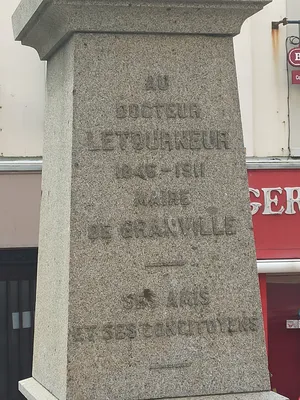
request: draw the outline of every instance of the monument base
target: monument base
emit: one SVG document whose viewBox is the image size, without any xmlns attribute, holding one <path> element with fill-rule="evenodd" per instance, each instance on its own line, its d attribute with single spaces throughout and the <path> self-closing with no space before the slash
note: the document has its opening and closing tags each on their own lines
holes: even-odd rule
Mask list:
<svg viewBox="0 0 300 400">
<path fill-rule="evenodd" d="M 205 396 L 189 397 L 184 398 L 180 397 L 180 400 L 245 400 L 288 400 L 287 398 L 276 393 L 271 391 L 265 391 L 263 392 L 239 393 L 222 394 Z M 19 388 L 20 392 L 24 395 L 26 399 L 31 400 L 61 400 L 56 397 L 52 394 L 44 387 L 37 381 L 32 377 L 19 382 Z M 163 400 L 174 400 L 177 398 L 166 398 Z"/>
<path fill-rule="evenodd" d="M 43 386 L 36 380 L 32 377 L 21 381 L 19 381 L 19 391 L 24 395 L 26 399 L 31 400 L 59 400 L 53 395 Z"/>
</svg>

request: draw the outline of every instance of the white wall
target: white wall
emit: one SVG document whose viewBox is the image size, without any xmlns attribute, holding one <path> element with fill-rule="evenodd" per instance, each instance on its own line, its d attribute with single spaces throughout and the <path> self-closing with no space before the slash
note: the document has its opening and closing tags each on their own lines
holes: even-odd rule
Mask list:
<svg viewBox="0 0 300 400">
<path fill-rule="evenodd" d="M 253 127 L 253 99 L 252 62 L 252 52 L 251 48 L 252 44 L 251 35 L 251 22 L 248 18 L 244 23 L 241 29 L 241 34 L 234 38 L 235 56 L 240 103 L 244 140 L 244 144 L 246 148 L 248 156 L 253 156 L 254 152 Z"/>
<path fill-rule="evenodd" d="M 41 62 L 35 50 L 31 48 L 23 46 L 18 42 L 14 41 L 12 29 L 11 16 L 21 0 L 0 0 L 0 157 L 17 156 L 40 156 L 42 153 L 42 141 L 44 112 L 45 68 L 45 63 Z"/>
<path fill-rule="evenodd" d="M 281 25 L 278 31 L 272 31 L 271 22 L 280 20 L 286 16 L 286 0 L 274 0 L 261 11 L 247 20 L 242 27 L 241 34 L 234 39 L 241 108 L 244 136 L 248 156 L 264 157 L 277 156 L 285 156 L 289 155 L 288 145 L 287 86 L 285 48 L 286 28 Z"/>
</svg>

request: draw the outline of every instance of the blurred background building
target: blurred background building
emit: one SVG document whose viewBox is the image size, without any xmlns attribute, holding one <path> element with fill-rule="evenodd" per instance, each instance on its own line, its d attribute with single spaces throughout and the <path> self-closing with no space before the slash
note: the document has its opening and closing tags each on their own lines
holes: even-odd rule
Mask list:
<svg viewBox="0 0 300 400">
<path fill-rule="evenodd" d="M 300 398 L 300 174 L 300 67 L 290 65 L 287 57 L 290 50 L 299 47 L 300 0 L 274 0 L 270 4 L 243 24 L 241 32 L 234 40 L 244 139 L 246 149 L 251 208 L 253 217 L 258 269 L 272 389 L 294 400 Z M 22 399 L 17 390 L 17 381 L 31 375 L 31 358 L 33 342 L 33 329 L 39 220 L 39 209 L 41 193 L 42 151 L 46 69 L 45 63 L 40 61 L 34 49 L 25 47 L 13 40 L 11 17 L 20 0 L 9 0 L 0 2 L 0 356 L 0 399 L 5 400 Z M 222 76 L 222 62 L 218 70 Z M 285 17 L 289 23 L 280 23 Z"/>
</svg>

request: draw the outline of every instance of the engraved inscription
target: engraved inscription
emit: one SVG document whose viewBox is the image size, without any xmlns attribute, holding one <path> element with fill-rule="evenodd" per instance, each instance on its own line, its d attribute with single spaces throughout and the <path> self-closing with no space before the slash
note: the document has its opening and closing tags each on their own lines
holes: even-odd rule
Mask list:
<svg viewBox="0 0 300 400">
<path fill-rule="evenodd" d="M 166 302 L 166 306 L 170 308 L 190 307 L 194 307 L 206 305 L 210 304 L 208 288 L 196 287 L 192 289 L 183 288 L 180 291 L 172 290 L 169 293 Z"/>
<path fill-rule="evenodd" d="M 137 206 L 149 207 L 162 206 L 177 206 L 179 205 L 184 206 L 188 206 L 191 202 L 191 196 L 189 190 L 157 190 L 149 193 L 142 191 L 136 191 L 134 198 L 134 205 Z"/>
<path fill-rule="evenodd" d="M 153 263 L 149 263 L 145 265 L 145 268 L 157 268 L 174 267 L 182 267 L 186 265 L 186 262 L 184 261 L 160 261 L 162 262 Z"/>
<path fill-rule="evenodd" d="M 141 118 L 152 119 L 150 118 L 167 119 L 174 119 L 178 118 L 182 119 L 189 118 L 199 118 L 202 116 L 201 113 L 200 105 L 196 103 L 152 103 L 146 102 L 142 104 L 118 104 L 116 107 L 116 117 L 120 119 L 130 118 L 134 119 Z"/>
<path fill-rule="evenodd" d="M 175 238 L 184 236 L 197 238 L 203 236 L 230 235 L 236 234 L 236 219 L 233 217 L 214 217 L 208 216 L 206 217 L 186 217 L 170 218 L 147 220 L 141 220 L 125 221 L 119 228 L 120 235 L 125 239 L 140 238 L 167 238 L 171 237 Z"/>
<path fill-rule="evenodd" d="M 186 162 L 178 162 L 172 165 L 168 166 L 162 166 L 160 167 L 156 164 L 151 164 L 145 163 L 139 164 L 135 166 L 127 164 L 117 164 L 116 169 L 116 179 L 131 179 L 137 177 L 144 180 L 153 179 L 160 175 L 173 174 L 174 177 L 178 178 L 182 177 L 187 178 L 201 178 L 205 176 L 205 166 L 204 162 L 192 162 L 188 161 Z"/>
<path fill-rule="evenodd" d="M 148 220 L 126 220 L 117 227 L 117 231 L 120 237 L 126 239 L 141 239 L 178 238 L 182 237 L 195 238 L 199 238 L 203 236 L 235 235 L 237 226 L 236 218 L 229 216 L 222 217 L 220 216 L 197 216 L 193 217 L 185 216 L 186 217 L 168 218 L 160 218 Z M 112 239 L 114 230 L 112 226 L 106 223 L 92 225 L 88 227 L 88 237 L 93 240 L 98 239 Z"/>
<path fill-rule="evenodd" d="M 99 327 L 93 326 L 74 327 L 71 331 L 72 336 L 75 342 L 95 342 L 101 339 L 106 341 L 115 340 L 119 340 L 141 338 L 147 339 L 152 338 L 161 338 L 165 339 L 176 336 L 193 337 L 211 335 L 217 335 L 249 334 L 258 330 L 258 323 L 259 319 L 256 315 L 250 316 L 245 315 L 235 317 L 219 316 L 208 319 L 194 320 L 188 319 L 175 319 L 144 322 L 106 323 Z"/>
<path fill-rule="evenodd" d="M 110 151 L 119 150 L 124 151 L 128 150 L 133 151 L 151 151 L 162 150 L 169 151 L 178 150 L 176 151 L 191 150 L 196 151 L 201 149 L 208 150 L 212 150 L 231 149 L 229 132 L 214 130 L 207 131 L 203 130 L 195 130 L 191 131 L 174 131 L 170 132 L 166 131 L 138 132 L 129 132 L 125 131 L 117 132 L 109 131 L 93 133 L 88 131 L 87 138 L 89 151 Z"/>
<path fill-rule="evenodd" d="M 139 293 L 132 293 L 125 295 L 121 297 L 122 307 L 125 310 L 145 309 L 154 308 L 160 306 L 171 308 L 193 308 L 205 306 L 210 303 L 208 288 L 204 287 L 197 286 L 191 289 L 185 288 L 176 290 L 174 289 L 171 290 L 160 300 L 153 290 L 149 289 L 145 289 Z"/>
<path fill-rule="evenodd" d="M 133 293 L 128 295 L 122 296 L 122 300 L 123 308 L 127 310 L 139 309 L 154 308 L 156 307 L 156 296 L 152 290 L 148 289 L 144 289 L 141 293 Z"/>
<path fill-rule="evenodd" d="M 158 168 L 156 164 L 150 164 L 144 163 L 136 166 L 132 166 L 127 164 L 117 165 L 116 170 L 116 175 L 117 179 L 130 179 L 134 177 L 136 177 L 140 178 L 144 180 L 156 178 L 158 174 Z"/>
<path fill-rule="evenodd" d="M 149 75 L 146 80 L 145 85 L 145 89 L 149 91 L 153 91 L 160 90 L 164 91 L 168 89 L 169 87 L 169 76 L 167 75 L 160 75 L 152 76 L 154 75 Z"/>
<path fill-rule="evenodd" d="M 172 174 L 174 177 L 178 178 L 182 177 L 187 178 L 201 178 L 205 176 L 205 166 L 204 162 L 193 162 L 188 161 L 184 162 L 178 162 L 169 166 L 165 165 L 160 167 L 156 164 L 151 164 L 145 163 L 139 164 L 135 166 L 127 164 L 117 164 L 116 169 L 116 179 L 131 179 L 137 177 L 144 180 L 153 179 L 160 175 Z"/>
<path fill-rule="evenodd" d="M 112 228 L 110 225 L 106 224 L 93 224 L 88 227 L 88 238 L 92 240 L 99 238 L 104 239 L 112 239 Z"/>
<path fill-rule="evenodd" d="M 190 362 L 183 362 L 181 363 L 164 364 L 160 364 L 152 365 L 148 368 L 151 370 L 169 369 L 186 368 L 190 367 L 193 364 Z"/>
<path fill-rule="evenodd" d="M 182 177 L 187 178 L 195 177 L 196 178 L 205 176 L 205 165 L 203 162 L 199 163 L 195 162 L 196 163 L 189 162 L 177 162 L 175 165 L 176 177 L 178 178 L 182 176 Z"/>
<path fill-rule="evenodd" d="M 116 239 L 129 241 L 146 240 L 154 240 L 169 239 L 185 240 L 185 245 L 191 243 L 194 249 L 201 246 L 192 241 L 201 241 L 204 237 L 214 243 L 217 237 L 236 235 L 238 226 L 238 220 L 213 206 L 206 208 L 202 215 L 195 214 L 196 207 L 191 207 L 195 198 L 193 190 L 206 176 L 206 164 L 210 155 L 215 156 L 215 151 L 230 150 L 234 144 L 227 130 L 206 129 L 200 124 L 205 113 L 197 102 L 180 99 L 174 103 L 171 99 L 159 101 L 159 91 L 167 91 L 170 87 L 170 76 L 150 74 L 145 78 L 143 90 L 151 92 L 146 95 L 156 99 L 151 101 L 120 100 L 110 112 L 119 120 L 118 125 L 134 125 L 134 120 L 140 124 L 123 131 L 104 131 L 92 127 L 87 134 L 88 151 L 103 152 L 101 158 L 110 162 L 118 161 L 113 165 L 112 176 L 119 181 L 113 183 L 119 188 L 127 188 L 127 192 L 131 194 L 133 207 L 119 219 L 95 220 L 86 229 L 90 241 L 102 240 L 105 245 Z M 259 318 L 248 311 L 239 315 L 226 315 L 226 310 L 214 310 L 210 294 L 206 286 L 206 279 L 193 281 L 193 275 L 190 276 L 191 287 L 170 283 L 165 288 L 161 285 L 155 286 L 155 282 L 150 275 L 155 269 L 162 273 L 155 276 L 159 278 L 172 274 L 180 280 L 181 267 L 200 266 L 184 260 L 167 250 L 153 263 L 151 259 L 140 265 L 148 280 L 142 284 L 141 289 L 130 289 L 121 295 L 114 305 L 118 316 L 113 316 L 97 325 L 76 327 L 70 330 L 75 342 L 84 343 L 93 343 L 102 340 L 107 342 L 154 339 L 167 341 L 178 336 L 187 341 L 191 338 L 215 336 L 213 340 L 221 335 L 250 334 L 259 329 Z M 150 365 L 149 370 L 188 368 L 192 364 L 187 360 L 180 361 L 168 360 L 161 363 Z M 173 120 L 177 122 L 180 130 L 168 129 Z M 157 128 L 160 122 L 164 124 L 165 130 Z M 143 129 L 144 123 L 148 126 L 148 132 Z M 168 260 L 170 253 L 176 259 Z M 174 268 L 174 272 L 166 270 L 163 268 Z M 154 216 L 161 206 L 159 216 Z M 213 175 L 214 171 L 210 169 L 209 174 Z M 187 123 L 186 129 L 180 127 Z M 211 315 L 212 310 L 218 315 Z M 166 182 L 170 182 L 170 186 L 166 186 Z"/>
</svg>

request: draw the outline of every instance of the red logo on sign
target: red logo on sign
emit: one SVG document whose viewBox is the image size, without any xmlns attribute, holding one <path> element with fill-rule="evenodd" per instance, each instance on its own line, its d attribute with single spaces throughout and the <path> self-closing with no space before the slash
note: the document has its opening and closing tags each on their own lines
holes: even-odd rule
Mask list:
<svg viewBox="0 0 300 400">
<path fill-rule="evenodd" d="M 288 60 L 291 65 L 296 67 L 300 66 L 300 47 L 296 47 L 296 48 L 291 49 L 288 54 Z"/>
<path fill-rule="evenodd" d="M 296 70 L 293 70 L 292 73 L 292 84 L 300 84 L 300 71 Z"/>
</svg>

